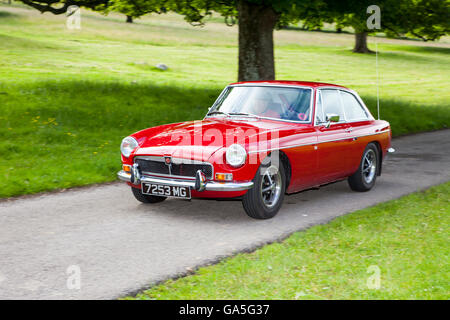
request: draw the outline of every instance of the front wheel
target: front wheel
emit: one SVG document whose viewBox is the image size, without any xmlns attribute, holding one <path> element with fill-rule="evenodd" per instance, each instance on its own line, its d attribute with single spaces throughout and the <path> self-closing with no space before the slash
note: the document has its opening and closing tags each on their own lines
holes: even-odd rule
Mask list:
<svg viewBox="0 0 450 320">
<path fill-rule="evenodd" d="M 139 201 L 143 203 L 156 203 L 164 201 L 166 198 L 167 197 L 162 197 L 150 195 L 142 194 L 141 190 L 137 188 L 131 187 L 134 197 Z"/>
<path fill-rule="evenodd" d="M 254 184 L 253 188 L 248 191 L 244 196 L 242 202 L 247 215 L 256 219 L 268 219 L 274 217 L 278 212 L 283 202 L 286 186 L 286 177 L 283 165 L 278 166 L 270 165 L 261 165 L 253 180 Z"/>
<path fill-rule="evenodd" d="M 351 189 L 355 191 L 365 192 L 370 190 L 374 186 L 376 179 L 379 164 L 379 160 L 378 149 L 375 144 L 371 143 L 367 145 L 367 146 L 363 154 L 360 165 L 358 169 L 353 175 L 348 178 L 348 182 Z"/>
</svg>

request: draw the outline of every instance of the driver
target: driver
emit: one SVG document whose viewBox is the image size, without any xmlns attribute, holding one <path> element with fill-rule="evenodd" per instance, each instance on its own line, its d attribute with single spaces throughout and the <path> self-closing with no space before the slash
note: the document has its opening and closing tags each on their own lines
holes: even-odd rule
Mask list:
<svg viewBox="0 0 450 320">
<path fill-rule="evenodd" d="M 280 118 L 280 114 L 268 107 L 272 104 L 272 100 L 271 97 L 266 93 L 262 93 L 264 94 L 259 95 L 255 98 L 254 103 L 252 107 L 252 113 L 259 116 L 264 117 L 276 118 Z"/>
</svg>

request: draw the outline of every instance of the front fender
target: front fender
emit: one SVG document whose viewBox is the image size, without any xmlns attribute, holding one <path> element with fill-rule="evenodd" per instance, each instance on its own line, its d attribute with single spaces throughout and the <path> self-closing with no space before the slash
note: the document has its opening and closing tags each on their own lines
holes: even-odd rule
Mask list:
<svg viewBox="0 0 450 320">
<path fill-rule="evenodd" d="M 226 148 L 224 147 L 214 152 L 208 160 L 208 162 L 212 163 L 214 167 L 214 173 L 233 173 L 233 181 L 252 181 L 261 163 L 261 159 L 264 159 L 264 156 L 260 156 L 260 154 L 248 154 L 245 163 L 241 167 L 235 168 L 227 164 L 225 158 Z"/>
</svg>

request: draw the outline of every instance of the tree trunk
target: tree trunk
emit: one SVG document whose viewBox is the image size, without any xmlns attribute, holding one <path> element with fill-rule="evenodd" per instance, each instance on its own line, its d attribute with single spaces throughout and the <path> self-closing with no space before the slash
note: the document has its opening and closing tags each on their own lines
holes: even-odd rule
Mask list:
<svg viewBox="0 0 450 320">
<path fill-rule="evenodd" d="M 127 14 L 126 22 L 129 23 L 133 23 L 133 17 L 132 16 L 128 16 Z"/>
<path fill-rule="evenodd" d="M 369 49 L 367 45 L 367 32 L 356 32 L 355 35 L 355 46 L 353 50 L 353 52 L 358 53 L 375 53 Z"/>
<path fill-rule="evenodd" d="M 239 42 L 239 60 L 238 81 L 267 80 L 275 80 L 274 53 L 273 32 L 275 25 L 278 20 L 279 16 L 270 5 L 266 6 L 249 3 L 243 0 L 239 0 L 238 6 Z"/>
</svg>

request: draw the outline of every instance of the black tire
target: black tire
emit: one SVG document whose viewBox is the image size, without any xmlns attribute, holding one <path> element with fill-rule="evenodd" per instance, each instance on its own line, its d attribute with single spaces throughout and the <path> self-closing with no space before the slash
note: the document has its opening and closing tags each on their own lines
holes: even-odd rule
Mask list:
<svg viewBox="0 0 450 320">
<path fill-rule="evenodd" d="M 269 219 L 275 216 L 278 212 L 282 205 L 285 193 L 286 187 L 286 177 L 285 170 L 282 164 L 281 164 L 278 171 L 280 175 L 281 181 L 278 197 L 275 204 L 274 202 L 269 208 L 263 199 L 263 195 L 262 191 L 264 182 L 263 179 L 265 179 L 263 174 L 261 174 L 261 169 L 266 170 L 272 166 L 268 165 L 261 165 L 256 174 L 253 180 L 254 184 L 253 188 L 247 191 L 243 198 L 242 203 L 245 210 L 248 216 L 255 219 Z"/>
<path fill-rule="evenodd" d="M 134 197 L 139 201 L 143 203 L 158 203 L 163 201 L 167 198 L 166 197 L 162 197 L 149 195 L 142 194 L 141 190 L 137 188 L 131 187 Z"/>
<path fill-rule="evenodd" d="M 377 146 L 373 143 L 369 143 L 364 150 L 358 170 L 354 174 L 348 178 L 348 183 L 351 189 L 355 191 L 361 192 L 365 192 L 371 190 L 375 183 L 377 175 L 379 168 L 379 154 Z M 365 160 L 367 155 L 372 155 L 372 162 L 375 167 L 368 164 L 367 160 Z"/>
</svg>

